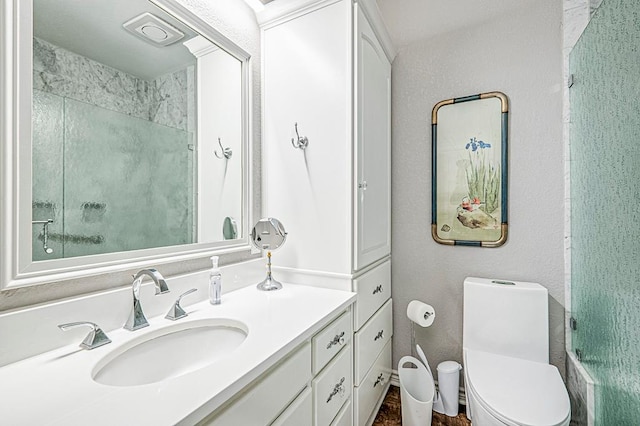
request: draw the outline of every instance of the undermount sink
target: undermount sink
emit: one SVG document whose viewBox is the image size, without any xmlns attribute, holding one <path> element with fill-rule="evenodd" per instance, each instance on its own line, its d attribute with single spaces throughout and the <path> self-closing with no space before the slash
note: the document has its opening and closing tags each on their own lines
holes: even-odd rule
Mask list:
<svg viewBox="0 0 640 426">
<path fill-rule="evenodd" d="M 93 380 L 102 384 L 116 386 L 133 386 L 153 383 L 177 377 L 210 365 L 234 350 L 246 339 L 249 330 L 243 323 L 229 319 L 208 319 L 179 323 L 147 333 L 115 350 L 104 358 L 97 364 L 92 373 Z"/>
</svg>

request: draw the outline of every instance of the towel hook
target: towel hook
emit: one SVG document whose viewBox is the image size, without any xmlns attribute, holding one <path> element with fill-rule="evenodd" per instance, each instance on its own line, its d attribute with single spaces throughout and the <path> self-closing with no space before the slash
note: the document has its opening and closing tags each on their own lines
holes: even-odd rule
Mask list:
<svg viewBox="0 0 640 426">
<path fill-rule="evenodd" d="M 221 143 L 221 138 L 218 138 L 218 142 L 221 150 L 222 150 L 222 155 L 219 155 L 217 150 L 214 151 L 214 153 L 218 159 L 230 159 L 232 156 L 232 149 L 228 147 L 224 148 Z"/>
<path fill-rule="evenodd" d="M 307 137 L 305 136 L 300 136 L 298 132 L 297 121 L 294 125 L 297 138 L 297 142 L 295 138 L 291 138 L 291 142 L 294 148 L 302 149 L 304 150 L 308 145 L 309 141 Z"/>
</svg>

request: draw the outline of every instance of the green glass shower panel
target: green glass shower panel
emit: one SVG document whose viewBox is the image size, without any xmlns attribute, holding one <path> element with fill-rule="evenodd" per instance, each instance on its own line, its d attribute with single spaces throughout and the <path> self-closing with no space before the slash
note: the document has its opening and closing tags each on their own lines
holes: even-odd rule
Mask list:
<svg viewBox="0 0 640 426">
<path fill-rule="evenodd" d="M 32 257 L 33 261 L 61 258 L 63 254 L 62 238 L 63 230 L 62 210 L 63 206 L 63 125 L 64 121 L 63 98 L 40 91 L 34 90 L 33 94 L 32 115 L 33 119 L 32 130 L 32 221 L 54 220 L 48 227 L 48 239 L 47 246 L 54 252 L 45 254 L 43 224 L 32 224 Z"/>
<path fill-rule="evenodd" d="M 598 425 L 631 425 L 640 422 L 640 253 L 640 211 L 636 205 L 640 197 L 640 18 L 640 6 L 637 0 L 604 0 L 571 54 L 570 67 L 575 82 L 570 91 L 571 101 L 571 202 L 572 314 L 577 320 L 577 329 L 572 332 L 572 349 L 580 351 L 583 364 L 595 381 L 596 404 L 595 419 Z"/>
<path fill-rule="evenodd" d="M 192 228 L 190 206 L 186 189 L 190 187 L 189 160 L 191 153 L 188 148 L 189 141 L 187 132 L 73 100 L 65 98 L 65 134 L 64 157 L 65 166 L 64 189 L 65 257 L 133 250 L 191 243 Z"/>
</svg>

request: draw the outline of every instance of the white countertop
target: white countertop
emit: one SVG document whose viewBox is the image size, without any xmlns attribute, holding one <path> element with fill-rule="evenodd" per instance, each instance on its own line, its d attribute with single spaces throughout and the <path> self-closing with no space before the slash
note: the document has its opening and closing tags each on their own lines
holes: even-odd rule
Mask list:
<svg viewBox="0 0 640 426">
<path fill-rule="evenodd" d="M 272 292 L 259 292 L 254 285 L 223 295 L 222 305 L 212 306 L 206 301 L 185 308 L 189 316 L 175 322 L 167 320 L 160 316 L 148 319 L 150 326 L 133 332 L 122 329 L 107 332 L 113 343 L 89 351 L 81 349 L 76 344 L 67 346 L 30 358 L 0 368 L 0 423 L 8 425 L 157 425 L 192 424 L 199 421 L 272 366 L 282 357 L 317 332 L 335 315 L 355 301 L 355 293 L 289 284 L 281 290 Z M 211 365 L 176 378 L 146 385 L 122 387 L 104 385 L 93 381 L 91 373 L 95 365 L 110 352 L 132 340 L 169 325 L 208 318 L 226 318 L 244 323 L 249 331 L 247 337 L 240 346 Z M 158 353 L 150 362 L 162 362 L 162 354 Z"/>
</svg>

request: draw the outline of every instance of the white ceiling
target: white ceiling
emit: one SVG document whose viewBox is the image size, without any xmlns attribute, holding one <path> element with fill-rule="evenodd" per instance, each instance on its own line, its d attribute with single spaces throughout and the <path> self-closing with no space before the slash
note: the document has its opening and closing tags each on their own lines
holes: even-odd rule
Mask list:
<svg viewBox="0 0 640 426">
<path fill-rule="evenodd" d="M 182 43 L 195 35 L 193 31 L 145 0 L 34 0 L 34 35 L 53 44 L 112 67 L 147 80 L 152 80 L 160 76 L 183 68 L 186 64 L 195 63 L 195 58 Z M 164 47 L 158 47 L 135 37 L 123 28 L 122 24 L 144 12 L 149 12 L 159 17 L 185 33 L 185 37 L 172 45 Z"/>
<path fill-rule="evenodd" d="M 397 48 L 441 34 L 471 26 L 496 17 L 524 6 L 537 0 L 376 0 L 392 40 Z"/>
</svg>

